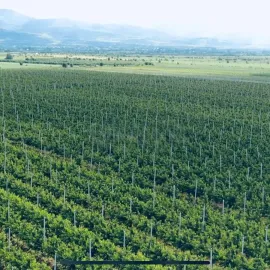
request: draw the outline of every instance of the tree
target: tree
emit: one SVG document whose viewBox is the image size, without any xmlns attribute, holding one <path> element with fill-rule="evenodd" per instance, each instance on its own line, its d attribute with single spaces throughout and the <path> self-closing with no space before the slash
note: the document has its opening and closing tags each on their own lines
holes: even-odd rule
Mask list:
<svg viewBox="0 0 270 270">
<path fill-rule="evenodd" d="M 8 52 L 5 59 L 8 60 L 12 60 L 13 59 L 13 55 L 12 55 L 9 53 Z"/>
<path fill-rule="evenodd" d="M 63 63 L 62 66 L 63 68 L 67 68 L 68 64 L 67 63 Z"/>
<path fill-rule="evenodd" d="M 145 62 L 145 65 L 155 65 L 151 62 Z"/>
</svg>

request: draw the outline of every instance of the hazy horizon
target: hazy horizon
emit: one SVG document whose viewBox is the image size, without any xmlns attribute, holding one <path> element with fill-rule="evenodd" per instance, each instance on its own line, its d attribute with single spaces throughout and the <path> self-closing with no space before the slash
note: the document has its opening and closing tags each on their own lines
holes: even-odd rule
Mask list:
<svg viewBox="0 0 270 270">
<path fill-rule="evenodd" d="M 126 2 L 128 1 L 120 0 L 111 1 L 101 0 L 97 2 L 84 0 L 77 0 L 75 4 L 61 0 L 54 1 L 48 0 L 45 2 L 27 0 L 23 1 L 15 0 L 9 0 L 8 2 L 0 4 L 0 9 L 11 9 L 15 11 L 31 17 L 43 19 L 48 18 L 63 18 L 90 23 L 113 24 L 125 24 L 158 29 L 181 36 L 203 36 L 224 38 L 245 39 L 251 39 L 253 43 L 265 43 L 270 42 L 270 38 L 267 27 L 268 23 L 267 15 L 270 4 L 266 0 L 248 1 L 239 0 L 236 2 L 232 0 L 222 1 L 212 0 L 198 1 L 194 0 L 186 1 L 167 0 L 166 2 L 157 2 L 153 0 L 145 1 L 141 0 Z"/>
</svg>

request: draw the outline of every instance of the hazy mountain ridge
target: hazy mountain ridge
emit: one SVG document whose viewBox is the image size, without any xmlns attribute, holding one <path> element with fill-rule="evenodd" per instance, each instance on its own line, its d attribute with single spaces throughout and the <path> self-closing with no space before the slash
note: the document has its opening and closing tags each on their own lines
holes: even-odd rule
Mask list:
<svg viewBox="0 0 270 270">
<path fill-rule="evenodd" d="M 0 29 L 13 30 L 20 28 L 20 26 L 24 24 L 28 21 L 32 19 L 29 17 L 13 11 L 12 10 L 4 9 L 0 9 Z"/>
<path fill-rule="evenodd" d="M 0 9 L 0 47 L 10 46 L 14 47 L 19 46 L 52 46 L 56 44 L 63 46 L 82 45 L 89 45 L 93 42 L 107 42 L 111 45 L 124 44 L 128 44 L 153 46 L 200 47 L 231 48 L 241 48 L 248 47 L 251 45 L 244 42 L 233 42 L 229 40 L 222 40 L 215 38 L 180 38 L 163 32 L 158 30 L 126 25 L 116 25 L 90 24 L 82 22 L 74 21 L 67 19 L 36 19 L 23 15 L 11 10 Z"/>
<path fill-rule="evenodd" d="M 11 47 L 29 46 L 29 44 L 35 44 L 35 46 L 48 46 L 53 43 L 52 39 L 49 38 L 45 36 L 31 34 L 12 31 L 0 29 L 0 46 L 5 45 Z"/>
</svg>

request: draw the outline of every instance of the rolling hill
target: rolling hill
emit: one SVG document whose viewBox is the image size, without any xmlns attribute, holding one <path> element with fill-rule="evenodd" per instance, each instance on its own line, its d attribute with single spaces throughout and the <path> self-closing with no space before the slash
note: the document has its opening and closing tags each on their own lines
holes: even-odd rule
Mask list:
<svg viewBox="0 0 270 270">
<path fill-rule="evenodd" d="M 95 24 L 91 25 L 86 23 L 74 21 L 66 19 L 36 19 L 25 16 L 11 10 L 2 10 L 0 12 L 0 23 L 1 39 L 0 44 L 5 45 L 13 45 L 38 46 L 45 42 L 45 45 L 62 44 L 70 45 L 74 43 L 84 44 L 92 42 L 129 43 L 130 39 L 134 43 L 147 45 L 156 44 L 166 44 L 171 38 L 168 34 L 152 29 L 145 29 L 140 27 L 123 25 L 107 25 Z"/>
<path fill-rule="evenodd" d="M 20 47 L 29 46 L 33 47 L 38 46 L 64 46 L 92 46 L 98 42 L 102 42 L 111 46 L 128 45 L 151 46 L 161 47 L 159 46 L 202 48 L 202 47 L 223 48 L 247 48 L 251 45 L 246 42 L 242 42 L 216 38 L 202 37 L 177 37 L 156 29 L 143 28 L 137 26 L 110 24 L 92 24 L 65 19 L 41 19 L 31 18 L 11 10 L 0 9 L 0 47 Z"/>
</svg>

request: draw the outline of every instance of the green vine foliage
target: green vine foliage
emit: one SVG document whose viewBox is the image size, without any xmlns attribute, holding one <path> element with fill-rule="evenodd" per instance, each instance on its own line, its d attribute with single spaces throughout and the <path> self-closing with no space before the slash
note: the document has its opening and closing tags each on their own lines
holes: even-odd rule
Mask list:
<svg viewBox="0 0 270 270">
<path fill-rule="evenodd" d="M 59 263 L 61 259 L 86 260 L 210 260 L 210 250 L 213 250 L 214 269 L 268 269 L 270 265 L 270 249 L 268 237 L 270 192 L 270 111 L 270 93 L 268 84 L 258 83 L 140 75 L 89 72 L 70 69 L 38 70 L 1 70 L 0 87 L 0 269 L 52 269 L 57 257 L 57 269 L 67 269 Z M 173 269 L 168 267 L 149 266 L 141 269 Z M 128 265 L 124 269 L 140 269 Z M 187 269 L 199 269 L 193 265 Z M 105 266 L 101 269 L 112 269 Z"/>
</svg>

